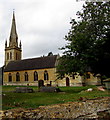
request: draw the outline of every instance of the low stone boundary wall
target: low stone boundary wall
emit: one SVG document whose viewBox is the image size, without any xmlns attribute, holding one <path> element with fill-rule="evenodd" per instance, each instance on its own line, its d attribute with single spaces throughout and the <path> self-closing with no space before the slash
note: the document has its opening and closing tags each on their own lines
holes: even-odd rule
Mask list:
<svg viewBox="0 0 110 120">
<path fill-rule="evenodd" d="M 99 120 L 110 120 L 110 97 L 106 97 L 104 98 L 98 98 L 94 100 L 89 100 L 77 102 L 70 102 L 62 104 L 51 105 L 47 106 L 40 106 L 39 108 L 35 109 L 24 109 L 20 108 L 18 109 L 14 109 L 2 111 L 0 113 L 1 118 L 2 116 L 2 120 L 9 120 L 6 118 L 14 118 L 16 120 L 28 120 L 32 119 L 36 120 L 41 119 L 39 120 L 52 119 L 57 119 L 55 118 L 62 120 L 68 119 L 69 120 L 90 120 L 94 119 Z"/>
</svg>

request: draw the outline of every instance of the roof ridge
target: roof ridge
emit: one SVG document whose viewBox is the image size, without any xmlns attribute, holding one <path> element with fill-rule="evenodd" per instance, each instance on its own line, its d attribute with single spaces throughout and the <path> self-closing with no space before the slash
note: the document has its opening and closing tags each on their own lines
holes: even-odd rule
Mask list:
<svg viewBox="0 0 110 120">
<path fill-rule="evenodd" d="M 58 55 L 52 55 L 54 56 L 44 56 L 32 58 L 23 59 L 21 60 L 11 61 L 9 62 L 14 62 L 23 61 L 36 59 L 45 58 L 51 57 L 55 56 L 54 57 Z"/>
<path fill-rule="evenodd" d="M 5 72 L 8 71 L 18 71 L 27 70 L 38 69 L 55 68 L 55 64 L 57 59 L 57 55 L 52 55 L 54 56 L 47 56 L 34 58 L 28 59 L 26 59 L 14 61 L 9 62 L 9 63 L 5 68 Z M 12 67 L 13 66 L 15 67 Z"/>
</svg>

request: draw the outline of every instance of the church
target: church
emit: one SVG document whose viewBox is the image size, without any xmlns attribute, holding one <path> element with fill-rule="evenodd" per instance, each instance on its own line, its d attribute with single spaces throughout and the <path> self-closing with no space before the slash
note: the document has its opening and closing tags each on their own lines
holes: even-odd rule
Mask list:
<svg viewBox="0 0 110 120">
<path fill-rule="evenodd" d="M 61 80 L 57 79 L 56 67 L 58 64 L 58 58 L 61 56 L 57 55 L 51 55 L 34 58 L 28 59 L 22 59 L 22 47 L 21 40 L 18 45 L 18 36 L 16 28 L 15 14 L 13 11 L 13 15 L 11 29 L 9 40 L 9 45 L 6 43 L 8 43 L 6 40 L 5 45 L 5 58 L 3 76 L 3 85 L 23 85 L 34 86 L 38 86 L 39 82 L 41 82 L 46 86 L 82 86 L 83 84 L 90 85 L 96 85 L 100 83 L 100 80 L 98 76 L 94 77 L 89 71 L 88 73 L 88 77 L 86 80 L 82 79 L 84 78 L 77 73 L 76 75 L 67 76 Z"/>
</svg>

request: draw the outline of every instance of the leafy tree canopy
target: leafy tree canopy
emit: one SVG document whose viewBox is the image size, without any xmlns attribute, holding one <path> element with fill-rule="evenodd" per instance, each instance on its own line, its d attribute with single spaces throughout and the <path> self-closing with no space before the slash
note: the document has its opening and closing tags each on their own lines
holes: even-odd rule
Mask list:
<svg viewBox="0 0 110 120">
<path fill-rule="evenodd" d="M 77 12 L 78 20 L 72 19 L 70 23 L 71 24 L 71 28 L 68 33 L 69 34 L 65 36 L 65 40 L 68 41 L 67 45 L 60 50 L 64 50 L 62 57 L 59 60 L 59 65 L 57 66 L 57 70 L 59 77 L 63 77 L 66 74 L 71 74 L 75 72 L 79 72 L 80 74 L 84 74 L 87 70 L 96 74 L 99 73 L 108 77 L 110 77 L 110 2 L 86 2 L 83 6 L 82 11 L 78 12 L 80 11 Z"/>
</svg>

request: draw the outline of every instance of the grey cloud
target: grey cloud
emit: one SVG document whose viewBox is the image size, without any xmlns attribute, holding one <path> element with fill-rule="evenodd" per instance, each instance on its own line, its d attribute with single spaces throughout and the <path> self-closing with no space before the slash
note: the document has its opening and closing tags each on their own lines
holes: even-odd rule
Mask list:
<svg viewBox="0 0 110 120">
<path fill-rule="evenodd" d="M 1 22 L 0 32 L 1 30 L 0 41 L 0 65 L 1 67 L 4 63 L 4 46 L 6 38 L 9 39 L 9 36 L 11 27 L 12 13 L 13 9 L 15 9 L 15 15 L 16 19 L 17 29 L 19 40 L 21 40 L 23 45 L 23 58 L 27 58 L 39 56 L 46 55 L 50 52 L 56 53 L 60 53 L 62 52 L 57 49 L 60 47 L 64 46 L 66 42 L 65 43 L 64 37 L 67 33 L 70 27 L 70 18 L 75 18 L 75 15 L 76 11 L 80 10 L 82 5 L 82 2 L 78 2 L 71 0 L 23 0 L 11 0 L 9 1 L 5 0 L 1 0 L 0 7 L 1 14 L 0 18 Z"/>
</svg>

